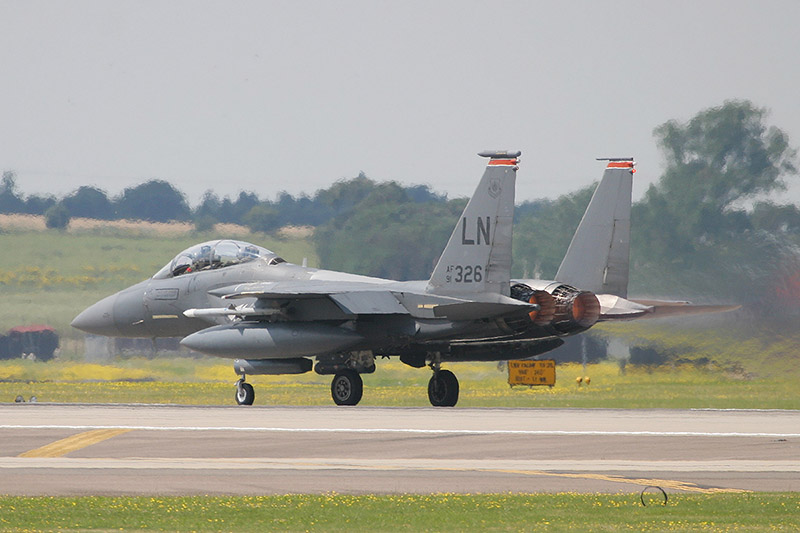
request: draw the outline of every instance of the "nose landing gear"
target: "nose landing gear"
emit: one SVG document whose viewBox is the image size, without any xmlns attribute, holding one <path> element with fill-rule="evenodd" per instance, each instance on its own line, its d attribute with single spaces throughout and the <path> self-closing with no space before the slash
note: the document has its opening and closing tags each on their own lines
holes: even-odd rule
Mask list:
<svg viewBox="0 0 800 533">
<path fill-rule="evenodd" d="M 243 375 L 236 383 L 236 391 L 235 398 L 238 405 L 252 405 L 254 401 L 255 395 L 253 386 L 250 384 L 245 382 L 245 375 Z"/>
</svg>

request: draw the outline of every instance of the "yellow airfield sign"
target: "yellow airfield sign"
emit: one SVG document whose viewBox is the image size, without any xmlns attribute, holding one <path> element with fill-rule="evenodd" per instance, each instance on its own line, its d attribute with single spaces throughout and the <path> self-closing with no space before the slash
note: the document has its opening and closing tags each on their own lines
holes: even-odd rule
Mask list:
<svg viewBox="0 0 800 533">
<path fill-rule="evenodd" d="M 508 382 L 510 386 L 519 385 L 529 385 L 527 386 L 541 385 L 554 386 L 556 381 L 555 366 L 555 360 L 510 360 L 508 363 Z"/>
</svg>

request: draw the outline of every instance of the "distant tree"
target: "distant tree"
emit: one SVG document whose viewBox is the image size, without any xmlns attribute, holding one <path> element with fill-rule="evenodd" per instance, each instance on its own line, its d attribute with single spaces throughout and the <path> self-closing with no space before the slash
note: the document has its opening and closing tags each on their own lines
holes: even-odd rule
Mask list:
<svg viewBox="0 0 800 533">
<path fill-rule="evenodd" d="M 236 201 L 230 204 L 230 216 L 227 221 L 239 224 L 245 224 L 244 218 L 253 208 L 261 203 L 257 195 L 251 192 L 241 191 Z"/>
<path fill-rule="evenodd" d="M 539 199 L 531 201 L 525 201 L 515 207 L 514 217 L 516 222 L 530 216 L 535 216 L 544 210 L 550 208 L 552 205 L 552 200 L 548 199 Z"/>
<path fill-rule="evenodd" d="M 331 209 L 334 214 L 339 214 L 346 213 L 350 211 L 363 200 L 374 190 L 377 184 L 362 172 L 357 177 L 349 180 L 343 180 L 337 181 L 334 185 L 327 189 L 317 191 L 315 198 L 316 202 Z"/>
<path fill-rule="evenodd" d="M 243 223 L 253 231 L 263 232 L 268 233 L 278 229 L 278 214 L 276 210 L 267 204 L 261 204 L 253 207 L 243 218 Z"/>
<path fill-rule="evenodd" d="M 413 186 L 405 187 L 406 195 L 413 201 L 418 203 L 439 202 L 446 202 L 447 200 L 446 195 L 438 194 L 432 191 L 428 185 L 417 185 Z"/>
<path fill-rule="evenodd" d="M 235 223 L 237 222 L 233 212 L 233 203 L 231 199 L 227 196 L 221 200 L 217 221 L 225 223 Z"/>
<path fill-rule="evenodd" d="M 721 297 L 735 296 L 739 302 L 762 298 L 764 286 L 771 277 L 776 264 L 786 255 L 786 240 L 781 241 L 776 234 L 762 231 L 781 218 L 789 226 L 793 221 L 791 209 L 777 213 L 765 203 L 750 212 L 746 209 L 747 201 L 785 189 L 785 178 L 797 174 L 796 150 L 790 147 L 787 135 L 780 129 L 766 124 L 767 111 L 747 101 L 728 101 L 721 106 L 703 110 L 686 123 L 670 121 L 656 128 L 654 133 L 667 162 L 666 170 L 658 182 L 649 187 L 643 200 L 634 206 L 632 216 L 632 290 L 652 294 L 708 293 Z"/>
<path fill-rule="evenodd" d="M 194 210 L 193 217 L 196 224 L 198 219 L 204 219 L 219 220 L 220 212 L 222 208 L 222 203 L 217 195 L 212 190 L 207 190 L 204 194 L 198 207 Z"/>
<path fill-rule="evenodd" d="M 332 209 L 328 206 L 323 205 L 319 202 L 312 199 L 306 195 L 302 195 L 296 198 L 285 192 L 281 192 L 273 206 L 277 210 L 280 226 L 293 225 L 297 226 L 308 225 L 316 226 L 327 222 L 333 214 Z"/>
<path fill-rule="evenodd" d="M 35 215 L 42 215 L 50 208 L 56 205 L 57 201 L 55 197 L 48 195 L 49 196 L 32 195 L 25 198 L 25 213 Z"/>
<path fill-rule="evenodd" d="M 800 207 L 791 204 L 783 205 L 777 205 L 768 201 L 762 201 L 755 204 L 752 211 L 751 220 L 752 226 L 756 231 L 760 231 L 768 233 L 772 235 L 783 235 L 791 237 L 800 237 Z"/>
<path fill-rule="evenodd" d="M 104 191 L 98 188 L 90 186 L 81 186 L 74 192 L 62 199 L 62 203 L 68 210 L 71 216 L 104 220 L 112 220 L 115 216 L 115 210 L 113 204 Z"/>
<path fill-rule="evenodd" d="M 125 189 L 117 202 L 117 208 L 119 215 L 123 218 L 146 220 L 154 222 L 185 221 L 191 219 L 191 213 L 184 195 L 167 182 L 162 180 L 151 180 L 138 186 Z"/>
<path fill-rule="evenodd" d="M 644 201 L 638 205 L 635 214 L 640 231 L 638 244 L 653 256 L 676 258 L 714 244 L 719 239 L 748 229 L 748 223 L 740 205 L 743 200 L 785 189 L 784 177 L 798 173 L 795 165 L 796 151 L 789 146 L 787 135 L 780 129 L 765 124 L 767 110 L 755 107 L 750 101 L 729 101 L 721 106 L 704 110 L 685 124 L 670 121 L 656 128 L 654 133 L 667 162 L 666 170 L 658 182 L 648 188 Z"/>
<path fill-rule="evenodd" d="M 0 212 L 5 213 L 25 213 L 25 201 L 17 194 L 16 177 L 16 173 L 12 171 L 4 171 L 0 183 Z"/>
<path fill-rule="evenodd" d="M 314 237 L 321 263 L 324 267 L 399 280 L 424 279 L 429 277 L 465 204 L 463 200 L 425 204 L 410 201 L 404 191 L 394 183 L 376 185 L 373 192 L 346 213 L 341 214 L 315 231 Z"/>
<path fill-rule="evenodd" d="M 70 215 L 68 210 L 61 202 L 52 206 L 44 213 L 46 225 L 47 228 L 56 229 L 65 229 L 69 225 L 70 219 Z"/>
</svg>

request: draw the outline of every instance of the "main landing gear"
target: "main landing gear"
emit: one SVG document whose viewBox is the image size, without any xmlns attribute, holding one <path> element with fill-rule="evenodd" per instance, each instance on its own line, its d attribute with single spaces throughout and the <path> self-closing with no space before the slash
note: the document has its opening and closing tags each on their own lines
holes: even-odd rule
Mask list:
<svg viewBox="0 0 800 533">
<path fill-rule="evenodd" d="M 337 405 L 357 405 L 362 398 L 363 390 L 363 381 L 358 372 L 350 369 L 346 369 L 335 374 L 331 384 L 331 394 L 334 401 Z"/>
<path fill-rule="evenodd" d="M 430 402 L 433 406 L 442 407 L 450 407 L 455 406 L 458 400 L 459 392 L 459 384 L 455 375 L 450 370 L 442 370 L 440 367 L 441 362 L 437 358 L 432 361 L 430 365 L 434 373 L 429 382 L 428 387 L 428 394 Z"/>
<path fill-rule="evenodd" d="M 331 395 L 334 401 L 338 405 L 357 405 L 361 399 L 363 394 L 363 381 L 359 373 L 354 370 L 346 369 L 335 374 L 331 384 Z M 255 395 L 253 386 L 245 381 L 245 375 L 243 375 L 236 383 L 236 389 L 235 398 L 238 405 L 252 405 L 254 401 Z"/>
</svg>

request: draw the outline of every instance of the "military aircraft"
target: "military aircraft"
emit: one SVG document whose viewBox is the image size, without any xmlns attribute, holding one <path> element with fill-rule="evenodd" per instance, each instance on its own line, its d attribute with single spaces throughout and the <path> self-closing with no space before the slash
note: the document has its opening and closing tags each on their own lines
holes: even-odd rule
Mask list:
<svg viewBox="0 0 800 533">
<path fill-rule="evenodd" d="M 459 395 L 459 380 L 441 364 L 459 361 L 496 361 L 534 357 L 561 346 L 564 337 L 585 331 L 601 320 L 640 318 L 675 308 L 688 308 L 685 302 L 638 302 L 627 299 L 631 195 L 634 160 L 611 158 L 554 280 L 511 280 L 512 225 L 519 152 L 489 151 L 478 154 L 489 159 L 485 172 L 459 220 L 429 280 L 403 282 L 289 264 L 273 252 L 249 243 L 233 240 L 208 241 L 181 252 L 151 278 L 108 297 L 86 309 L 74 319 L 71 326 L 89 333 L 115 337 L 183 337 L 181 344 L 201 353 L 233 359 L 235 372 L 241 376 L 236 385 L 237 404 L 252 405 L 255 394 L 246 374 L 300 374 L 314 369 L 320 375 L 333 375 L 330 394 L 337 405 L 356 405 L 364 392 L 361 374 L 374 372 L 377 357 L 395 357 L 415 368 L 430 366 L 433 372 L 427 388 L 433 406 L 455 406 Z"/>
</svg>

